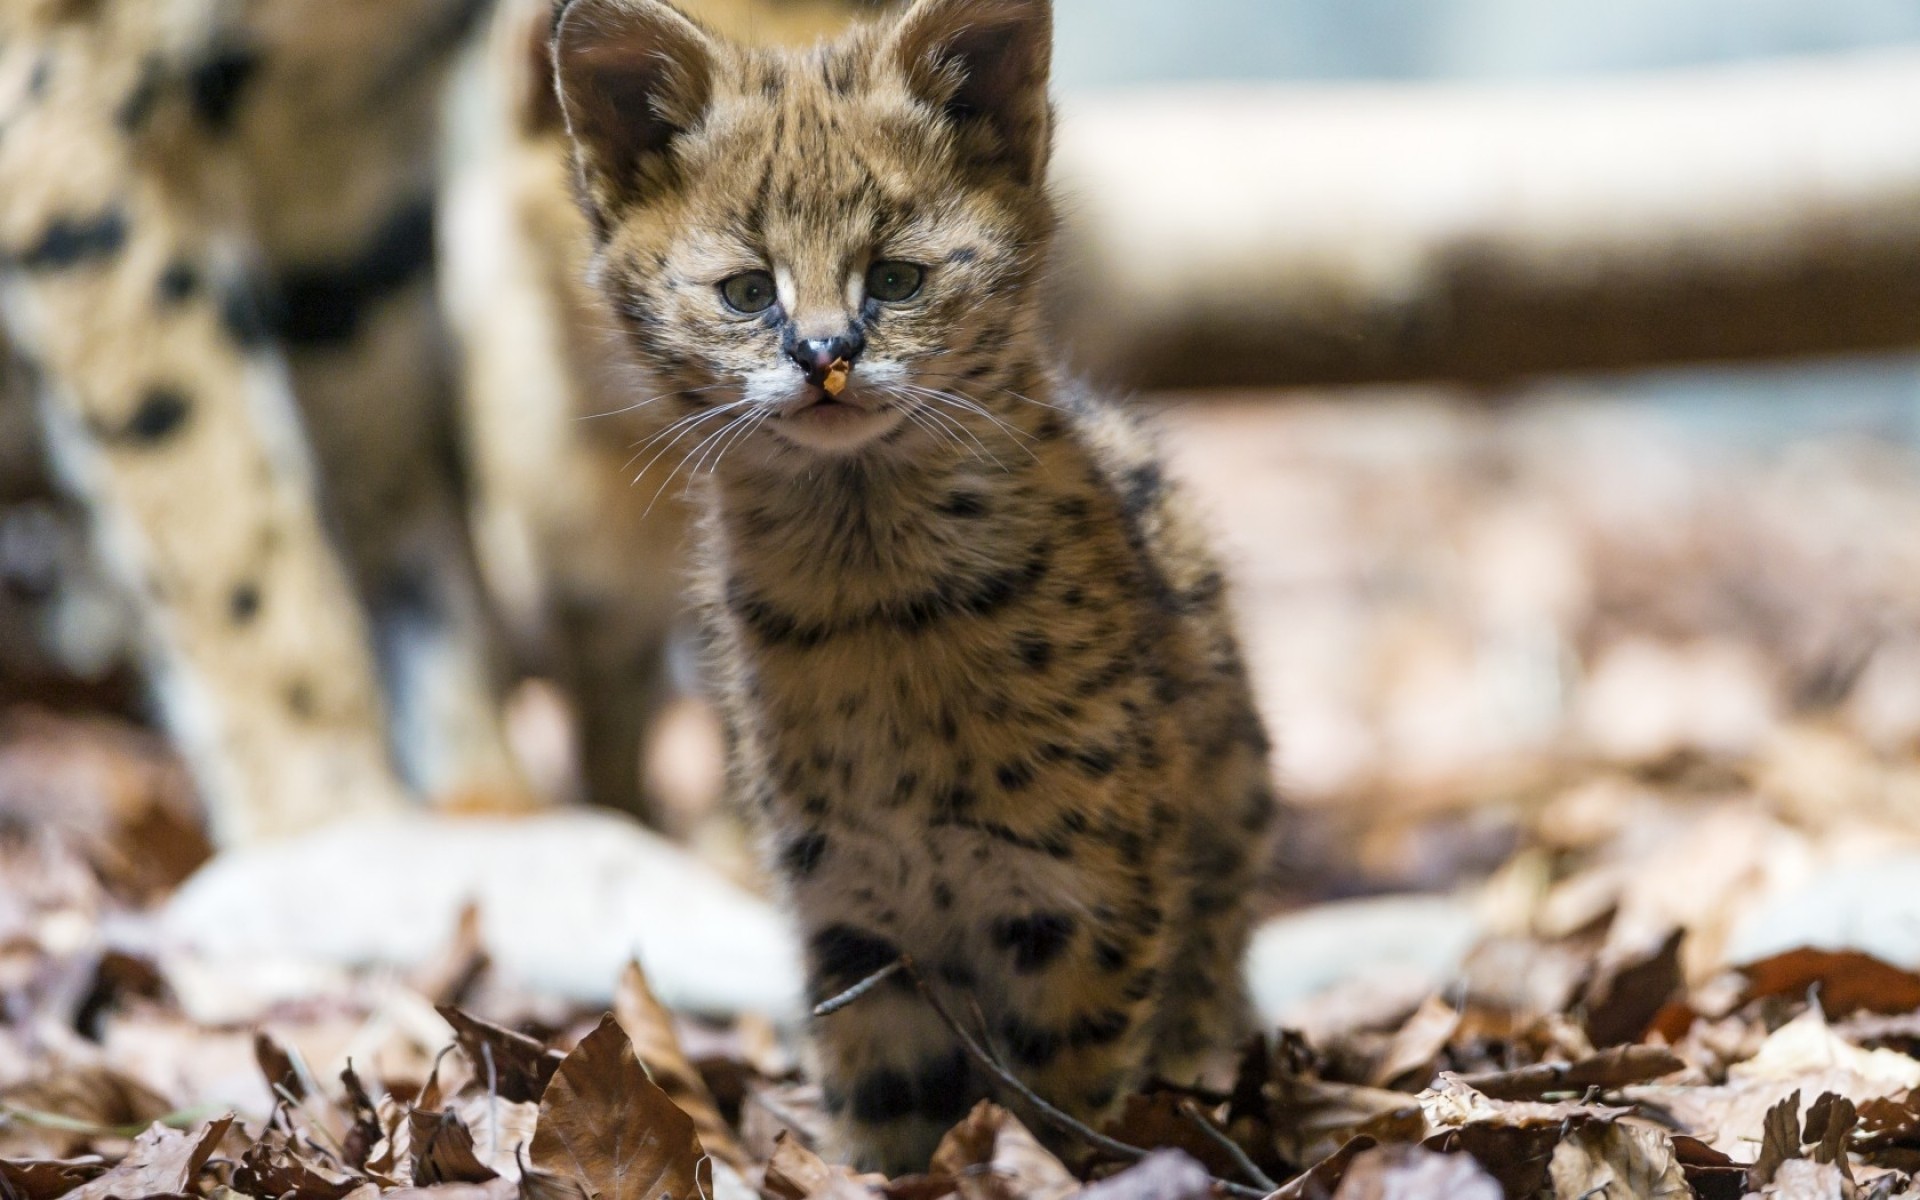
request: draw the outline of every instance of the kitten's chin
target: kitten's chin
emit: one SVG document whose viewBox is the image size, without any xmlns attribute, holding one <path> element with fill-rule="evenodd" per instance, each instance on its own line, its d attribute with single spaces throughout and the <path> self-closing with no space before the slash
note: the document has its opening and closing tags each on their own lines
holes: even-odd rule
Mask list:
<svg viewBox="0 0 1920 1200">
<path fill-rule="evenodd" d="M 767 422 L 767 427 L 782 439 L 800 448 L 824 454 L 842 455 L 855 452 L 877 441 L 899 426 L 903 418 L 897 408 L 870 409 L 863 406 L 822 399 L 777 415 Z"/>
</svg>

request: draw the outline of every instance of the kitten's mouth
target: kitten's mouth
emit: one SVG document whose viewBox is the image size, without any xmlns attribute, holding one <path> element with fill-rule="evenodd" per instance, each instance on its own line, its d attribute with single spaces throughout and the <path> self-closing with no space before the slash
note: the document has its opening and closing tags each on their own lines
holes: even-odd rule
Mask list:
<svg viewBox="0 0 1920 1200">
<path fill-rule="evenodd" d="M 889 431 L 900 421 L 900 414 L 889 405 L 869 406 L 847 392 L 835 397 L 819 386 L 808 385 L 794 401 L 784 406 L 771 424 L 775 430 L 788 440 L 811 449 L 832 452 L 844 452 L 856 449 Z"/>
</svg>

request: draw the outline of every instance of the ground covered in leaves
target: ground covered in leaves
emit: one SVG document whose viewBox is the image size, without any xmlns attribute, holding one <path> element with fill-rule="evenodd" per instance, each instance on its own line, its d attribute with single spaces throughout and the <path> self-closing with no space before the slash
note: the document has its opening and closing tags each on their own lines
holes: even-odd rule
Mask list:
<svg viewBox="0 0 1920 1200">
<path fill-rule="evenodd" d="M 114 718 L 16 707 L 0 717 L 0 1199 L 509 1200 L 811 1200 L 1023 1200 L 1221 1197 L 1920 1197 L 1920 962 L 1920 462 L 1897 444 L 1836 437 L 1709 447 L 1634 414 L 1575 407 L 1504 416 L 1398 400 L 1375 407 L 1223 408 L 1175 419 L 1177 464 L 1223 521 L 1255 666 L 1299 819 L 1270 896 L 1283 974 L 1333 973 L 1334 987 L 1269 1003 L 1270 1027 L 1212 1092 L 1153 1087 L 1103 1131 L 1075 1131 L 1011 1092 L 956 1125 L 922 1175 L 881 1180 L 824 1161 L 819 1095 L 800 1072 L 791 1033 L 759 1013 L 705 1018 L 663 1009 L 637 967 L 608 984 L 611 1006 L 562 1000 L 495 966 L 486 913 L 469 913 L 437 959 L 349 973 L 317 993 L 168 952 L 154 913 L 207 855 L 180 770 L 151 737 Z M 1385 971 L 1347 897 L 1401 891 L 1386 920 L 1461 922 L 1471 945 L 1438 967 Z M 1334 950 L 1314 951 L 1302 928 L 1329 929 Z M 360 882 L 339 878 L 342 910 Z"/>
</svg>

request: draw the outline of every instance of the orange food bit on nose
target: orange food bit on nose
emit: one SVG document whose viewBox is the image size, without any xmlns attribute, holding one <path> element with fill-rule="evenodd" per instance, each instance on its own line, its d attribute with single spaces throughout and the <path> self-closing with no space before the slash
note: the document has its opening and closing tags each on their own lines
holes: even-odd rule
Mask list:
<svg viewBox="0 0 1920 1200">
<path fill-rule="evenodd" d="M 821 383 L 822 390 L 831 398 L 837 398 L 845 388 L 852 364 L 844 358 L 836 358 L 830 365 Z"/>
</svg>

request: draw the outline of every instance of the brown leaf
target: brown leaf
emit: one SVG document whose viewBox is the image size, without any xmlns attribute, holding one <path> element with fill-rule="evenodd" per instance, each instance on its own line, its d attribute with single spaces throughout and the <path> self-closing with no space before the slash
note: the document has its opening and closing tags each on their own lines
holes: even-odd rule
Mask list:
<svg viewBox="0 0 1920 1200">
<path fill-rule="evenodd" d="M 1189 1099 L 1177 1091 L 1160 1090 L 1127 1095 L 1120 1115 L 1107 1123 L 1103 1131 L 1117 1140 L 1142 1149 L 1178 1149 L 1199 1161 L 1214 1175 L 1225 1178 L 1239 1178 L 1239 1167 L 1230 1153 L 1183 1111 Z"/>
<path fill-rule="evenodd" d="M 469 900 L 461 909 L 449 942 L 436 957 L 413 970 L 410 982 L 412 989 L 439 1005 L 451 1006 L 460 1004 L 479 981 L 491 964 L 484 937 L 480 909 Z"/>
<path fill-rule="evenodd" d="M 1079 1182 L 1012 1113 L 990 1102 L 982 1101 L 943 1138 L 931 1159 L 932 1172 L 953 1177 L 962 1200 L 1060 1200 L 1081 1190 Z"/>
<path fill-rule="evenodd" d="M 1603 969 L 1582 990 L 1581 1000 L 1588 1034 L 1596 1048 L 1637 1041 L 1671 997 L 1679 991 L 1684 981 L 1679 958 L 1685 931 L 1674 929 L 1659 947 L 1645 957 Z"/>
<path fill-rule="evenodd" d="M 30 1160 L 8 1161 L 0 1158 L 0 1194 L 25 1200 L 53 1200 L 103 1173 L 107 1167 L 99 1156 L 86 1156 L 79 1158 L 56 1160 Z"/>
<path fill-rule="evenodd" d="M 413 1158 L 412 1177 L 417 1187 L 443 1183 L 484 1183 L 498 1177 L 498 1173 L 481 1162 L 476 1154 L 472 1133 L 456 1113 L 447 1111 L 425 1111 L 416 1108 L 408 1114 L 409 1143 Z"/>
<path fill-rule="evenodd" d="M 1581 1092 L 1594 1087 L 1611 1089 L 1650 1081 L 1683 1069 L 1685 1064 L 1664 1046 L 1624 1045 L 1603 1050 L 1575 1063 L 1541 1063 L 1509 1071 L 1462 1076 L 1460 1080 L 1489 1097 L 1513 1100 L 1537 1098 L 1549 1092 Z"/>
<path fill-rule="evenodd" d="M 297 1103 L 306 1097 L 305 1085 L 290 1052 L 268 1032 L 262 1029 L 254 1032 L 253 1043 L 255 1058 L 267 1083 L 269 1090 L 277 1099 L 284 1095 Z"/>
<path fill-rule="evenodd" d="M 437 1011 L 453 1028 L 456 1041 L 471 1063 L 479 1081 L 495 1090 L 500 1097 L 511 1102 L 538 1102 L 563 1056 L 530 1037 L 480 1019 L 449 1005 L 440 1005 Z"/>
<path fill-rule="evenodd" d="M 103 1066 L 87 1066 L 65 1069 L 0 1091 L 0 1100 L 13 1107 L 53 1114 L 106 1127 L 142 1127 L 169 1114 L 177 1107 L 168 1098 L 124 1074 Z"/>
<path fill-rule="evenodd" d="M 704 1155 L 693 1123 L 646 1074 L 628 1037 L 610 1014 L 560 1064 L 541 1101 L 540 1116 L 531 1150 L 532 1163 L 542 1170 L 573 1177 L 594 1200 L 696 1200 L 706 1194 L 700 1168 Z"/>
<path fill-rule="evenodd" d="M 1386 1088 L 1410 1076 L 1416 1085 L 1423 1085 L 1430 1076 L 1435 1062 L 1460 1025 L 1461 1014 L 1437 996 L 1430 996 L 1402 1025 L 1373 1069 L 1367 1081 L 1372 1086 Z"/>
<path fill-rule="evenodd" d="M 1841 1018 L 1862 1011 L 1885 1015 L 1905 1014 L 1920 1008 L 1920 976 L 1858 951 L 1836 951 L 1802 948 L 1751 963 L 1737 969 L 1747 982 L 1740 1003 L 1775 996 L 1803 997 L 1817 984 L 1820 1004 L 1830 1018 Z"/>
<path fill-rule="evenodd" d="M 1801 1156 L 1800 1092 L 1796 1090 L 1767 1110 L 1759 1155 L 1749 1171 L 1749 1183 L 1752 1189 L 1758 1191 L 1771 1181 L 1783 1162 Z"/>
<path fill-rule="evenodd" d="M 797 1139 L 784 1132 L 776 1138 L 773 1153 L 765 1169 L 764 1189 L 783 1200 L 872 1200 L 875 1184 L 881 1177 L 869 1176 L 862 1180 L 845 1166 L 828 1164 L 815 1153 L 801 1145 Z"/>
<path fill-rule="evenodd" d="M 346 1173 L 327 1170 L 309 1161 L 289 1148 L 276 1149 L 263 1142 L 254 1145 L 247 1150 L 234 1174 L 232 1184 L 235 1191 L 267 1200 L 341 1200 L 364 1184 L 364 1180 Z"/>
<path fill-rule="evenodd" d="M 1571 1132 L 1553 1150 L 1549 1171 L 1555 1196 L 1586 1200 L 1686 1200 L 1694 1194 L 1668 1137 L 1662 1130 L 1624 1123 L 1590 1124 Z"/>
<path fill-rule="evenodd" d="M 522 1194 L 517 1185 L 510 1181 L 498 1178 L 482 1183 L 444 1183 L 431 1186 L 393 1189 L 380 1194 L 378 1200 L 519 1200 Z"/>
<path fill-rule="evenodd" d="M 1207 1200 L 1214 1195 L 1212 1179 L 1201 1164 L 1177 1150 L 1161 1150 L 1150 1154 L 1134 1165 L 1103 1180 L 1089 1185 L 1077 1193 L 1078 1200 Z"/>
<path fill-rule="evenodd" d="M 1362 1135 L 1352 1138 L 1330 1155 L 1316 1163 L 1309 1169 L 1280 1187 L 1268 1200 L 1327 1200 L 1339 1185 L 1353 1160 L 1378 1144 L 1374 1137 Z"/>
<path fill-rule="evenodd" d="M 667 1009 L 658 1001 L 637 961 L 627 963 L 615 995 L 614 1015 L 632 1042 L 636 1053 L 651 1077 L 693 1122 L 705 1151 L 744 1170 L 747 1158 L 728 1123 L 722 1118 L 708 1086 L 688 1060 Z"/>
<path fill-rule="evenodd" d="M 1356 1156 L 1333 1196 L 1338 1200 L 1426 1200 L 1433 1197 L 1446 1197 L 1450 1200 L 1502 1200 L 1501 1186 L 1467 1155 L 1441 1154 L 1416 1146 L 1397 1145 L 1374 1148 Z"/>
<path fill-rule="evenodd" d="M 110 1197 L 134 1198 L 186 1193 L 211 1154 L 232 1125 L 234 1117 L 227 1115 L 208 1121 L 190 1132 L 180 1132 L 155 1123 L 138 1136 L 124 1159 L 112 1169 L 66 1195 L 63 1200 L 106 1200 Z"/>
</svg>

